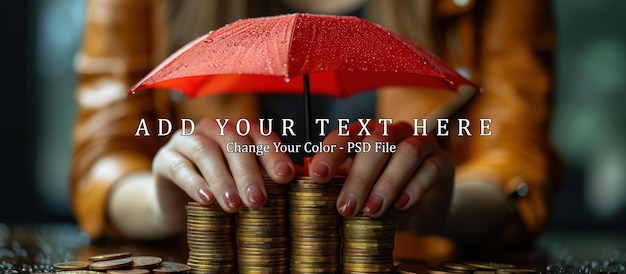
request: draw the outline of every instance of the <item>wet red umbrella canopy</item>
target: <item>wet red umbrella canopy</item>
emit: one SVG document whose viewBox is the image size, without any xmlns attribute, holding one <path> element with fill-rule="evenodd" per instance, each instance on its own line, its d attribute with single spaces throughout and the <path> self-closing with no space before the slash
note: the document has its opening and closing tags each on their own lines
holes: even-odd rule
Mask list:
<svg viewBox="0 0 626 274">
<path fill-rule="evenodd" d="M 179 90 L 190 98 L 236 92 L 303 93 L 303 82 L 309 77 L 311 94 L 345 97 L 358 92 L 384 86 L 412 86 L 456 90 L 463 85 L 478 88 L 475 84 L 464 78 L 432 54 L 401 35 L 356 17 L 301 14 L 286 15 L 239 20 L 200 37 L 180 49 L 164 61 L 131 89 L 131 93 L 144 88 L 167 88 Z"/>
</svg>

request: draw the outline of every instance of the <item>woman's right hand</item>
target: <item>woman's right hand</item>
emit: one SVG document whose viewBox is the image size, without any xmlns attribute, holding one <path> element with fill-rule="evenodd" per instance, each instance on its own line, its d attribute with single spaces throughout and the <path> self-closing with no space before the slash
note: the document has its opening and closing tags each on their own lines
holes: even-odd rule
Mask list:
<svg viewBox="0 0 626 274">
<path fill-rule="evenodd" d="M 157 196 L 162 209 L 180 207 L 180 193 L 176 188 L 183 190 L 187 195 L 197 202 L 206 205 L 212 204 L 217 201 L 226 212 L 233 213 L 239 211 L 244 205 L 250 208 L 258 208 L 264 205 L 267 199 L 267 194 L 262 173 L 266 173 L 277 183 L 287 183 L 295 177 L 295 167 L 288 154 L 276 152 L 272 143 L 281 141 L 274 132 L 268 136 L 261 135 L 258 124 L 250 123 L 250 132 L 244 136 L 238 134 L 232 120 L 225 125 L 223 132 L 220 136 L 220 127 L 215 119 L 206 118 L 196 125 L 194 133 L 187 136 L 182 135 L 180 131 L 173 134 L 169 142 L 158 151 L 153 161 L 153 172 L 156 176 Z M 241 144 L 270 145 L 270 151 L 258 156 L 254 153 L 242 153 L 226 152 L 227 142 L 234 142 Z"/>
</svg>

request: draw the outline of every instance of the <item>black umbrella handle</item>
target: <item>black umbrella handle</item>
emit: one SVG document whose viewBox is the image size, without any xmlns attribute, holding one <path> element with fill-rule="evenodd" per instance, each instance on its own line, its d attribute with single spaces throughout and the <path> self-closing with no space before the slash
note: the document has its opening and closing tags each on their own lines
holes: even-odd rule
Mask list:
<svg viewBox="0 0 626 274">
<path fill-rule="evenodd" d="M 304 100 L 304 105 L 305 117 L 304 115 L 305 121 L 305 126 L 306 124 L 305 132 L 306 142 L 310 142 L 312 140 L 311 137 L 312 128 L 311 117 L 311 97 L 310 92 L 309 75 L 304 73 L 303 78 Z"/>
</svg>

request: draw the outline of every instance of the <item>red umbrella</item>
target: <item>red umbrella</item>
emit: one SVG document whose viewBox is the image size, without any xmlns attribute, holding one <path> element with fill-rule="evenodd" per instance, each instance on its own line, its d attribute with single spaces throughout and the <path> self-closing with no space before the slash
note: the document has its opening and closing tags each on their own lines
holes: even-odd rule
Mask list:
<svg viewBox="0 0 626 274">
<path fill-rule="evenodd" d="M 346 97 L 358 92 L 384 86 L 411 86 L 453 90 L 457 90 L 462 86 L 468 86 L 470 90 L 476 90 L 477 85 L 464 78 L 438 58 L 403 36 L 357 17 L 302 14 L 286 15 L 239 20 L 200 37 L 180 49 L 164 61 L 131 89 L 131 93 L 145 88 L 167 88 L 180 90 L 191 98 L 233 92 L 305 93 L 305 111 L 308 116 L 308 93 L 327 96 Z"/>
<path fill-rule="evenodd" d="M 131 89 L 131 92 L 146 88 L 170 88 L 180 90 L 189 97 L 195 97 L 233 92 L 271 92 L 302 93 L 302 75 L 310 75 L 310 86 L 312 94 L 346 97 L 360 91 L 386 86 L 415 86 L 456 90 L 461 85 L 477 86 L 461 76 L 438 58 L 403 36 L 357 17 L 302 14 L 284 15 L 240 20 L 200 37 L 180 49 L 164 61 Z"/>
</svg>

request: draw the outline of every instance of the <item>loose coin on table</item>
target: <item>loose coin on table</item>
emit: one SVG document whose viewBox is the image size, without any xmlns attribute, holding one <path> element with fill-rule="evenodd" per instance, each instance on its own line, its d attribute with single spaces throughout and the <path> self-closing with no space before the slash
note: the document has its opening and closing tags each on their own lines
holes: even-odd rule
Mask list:
<svg viewBox="0 0 626 274">
<path fill-rule="evenodd" d="M 164 261 L 161 266 L 151 270 L 153 271 L 151 272 L 158 273 L 186 273 L 191 272 L 191 268 L 188 265 L 180 263 L 174 262 Z M 225 272 L 221 272 L 219 273 L 223 273 Z M 195 274 L 195 269 L 194 272 Z"/>
<path fill-rule="evenodd" d="M 145 269 L 150 269 L 155 268 L 161 265 L 162 261 L 162 259 L 158 257 L 154 256 L 133 256 L 131 257 L 133 261 L 132 268 Z"/>
<path fill-rule="evenodd" d="M 133 253 L 129 252 L 119 252 L 117 253 L 113 253 L 97 255 L 93 256 L 89 258 L 89 261 L 93 262 L 100 261 L 117 259 L 122 258 L 131 257 Z"/>
<path fill-rule="evenodd" d="M 144 269 L 135 268 L 131 269 L 119 269 L 107 270 L 106 273 L 111 274 L 146 274 L 150 273 L 150 270 L 148 269 Z"/>
<path fill-rule="evenodd" d="M 53 268 L 60 270 L 68 271 L 69 270 L 85 270 L 89 269 L 90 262 L 76 261 L 72 261 L 74 262 L 65 262 L 55 263 L 53 264 Z"/>
<path fill-rule="evenodd" d="M 92 262 L 89 267 L 92 270 L 104 271 L 112 269 L 116 269 L 120 268 L 129 267 L 133 264 L 133 259 L 130 257 L 124 257 L 126 258 L 121 258 L 117 259 L 107 260 Z"/>
<path fill-rule="evenodd" d="M 102 272 L 95 271 L 91 270 L 71 270 L 67 271 L 62 271 L 58 273 L 67 274 L 102 274 Z"/>
</svg>

